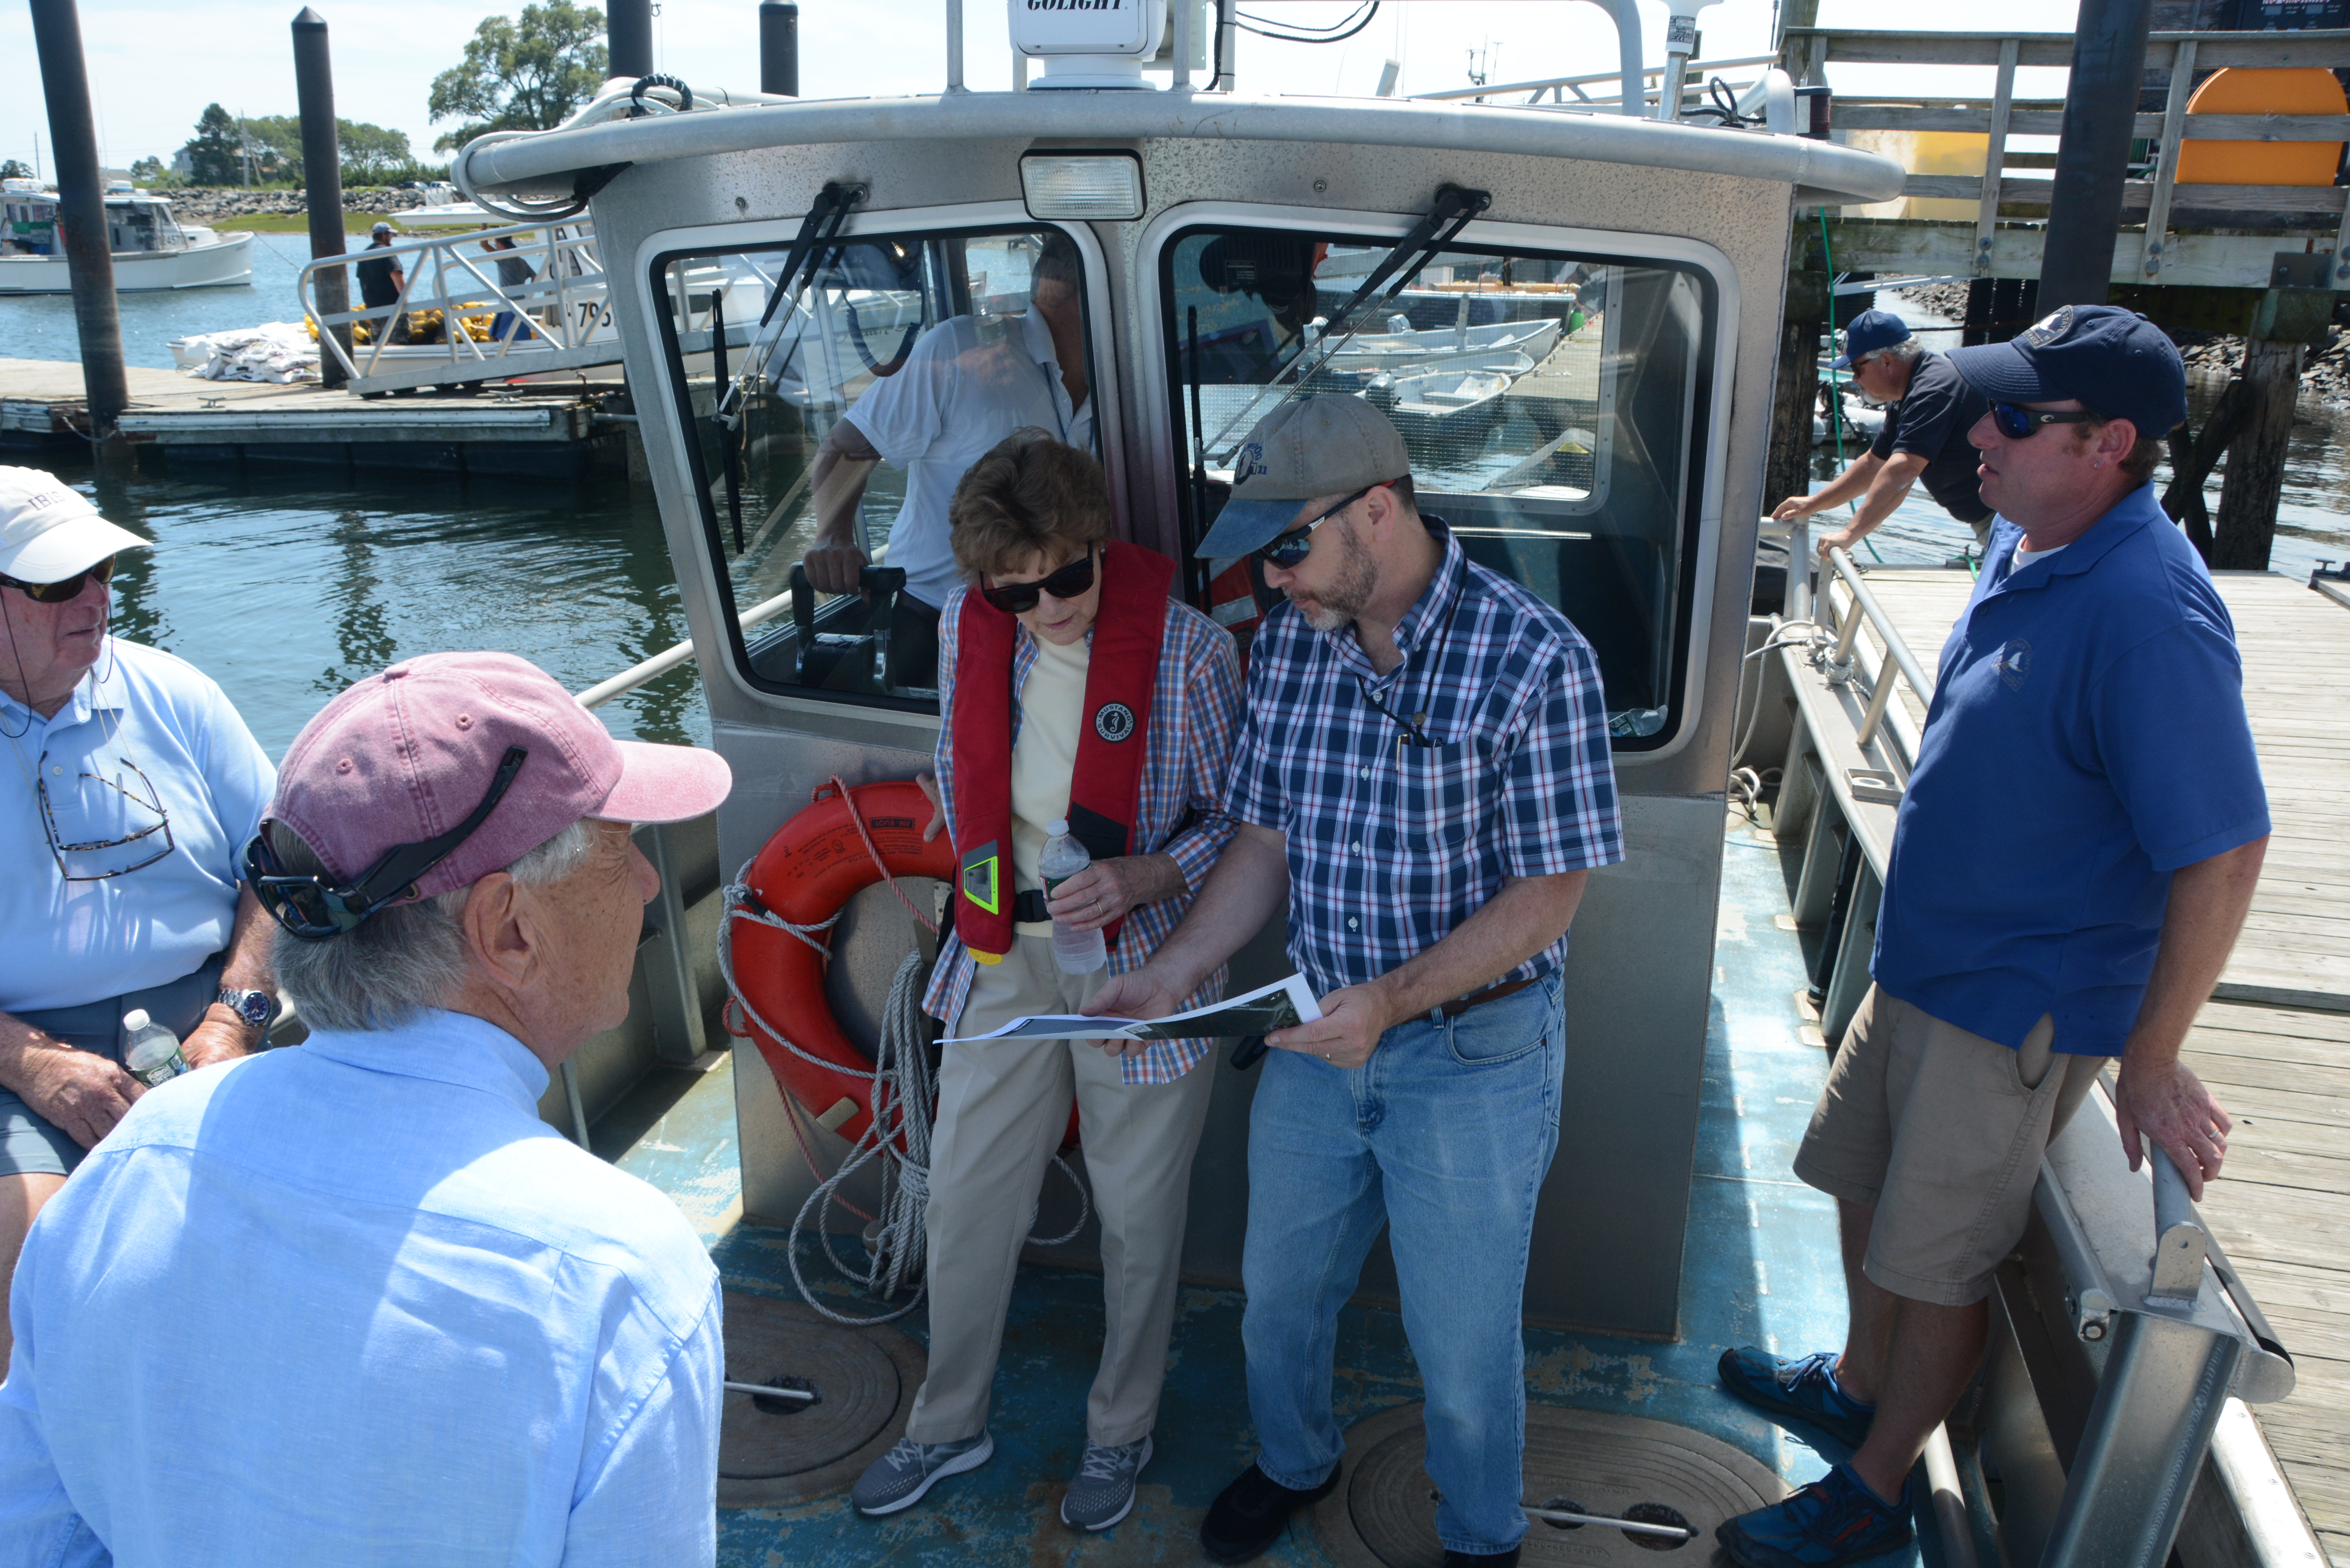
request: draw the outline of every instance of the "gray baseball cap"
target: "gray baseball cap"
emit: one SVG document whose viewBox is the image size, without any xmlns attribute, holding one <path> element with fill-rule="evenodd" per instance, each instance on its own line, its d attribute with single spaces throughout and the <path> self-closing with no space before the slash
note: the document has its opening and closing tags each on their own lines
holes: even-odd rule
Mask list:
<svg viewBox="0 0 2350 1568">
<path fill-rule="evenodd" d="M 1291 526 L 1302 503 L 1318 496 L 1339 495 L 1406 476 L 1410 467 L 1403 439 L 1387 416 L 1360 397 L 1324 395 L 1299 399 L 1274 410 L 1256 425 L 1234 455 L 1235 480 L 1231 497 L 1194 554 L 1201 558 L 1220 559 L 1242 556 L 1264 545 Z"/>
</svg>

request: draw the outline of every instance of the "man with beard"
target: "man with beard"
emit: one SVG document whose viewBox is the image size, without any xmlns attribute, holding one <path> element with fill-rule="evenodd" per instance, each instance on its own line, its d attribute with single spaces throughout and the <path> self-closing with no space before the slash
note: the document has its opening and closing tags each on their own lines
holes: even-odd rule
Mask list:
<svg viewBox="0 0 2350 1568">
<path fill-rule="evenodd" d="M 1589 870 L 1623 857 L 1602 689 L 1592 649 L 1555 608 L 1468 558 L 1442 521 L 1417 511 L 1403 441 L 1384 415 L 1358 398 L 1326 397 L 1286 403 L 1261 422 L 1237 453 L 1232 497 L 1196 553 L 1206 557 L 1259 556 L 1267 583 L 1284 596 L 1257 635 L 1225 808 L 1241 825 L 1185 920 L 1144 967 L 1109 981 L 1087 1012 L 1163 1016 L 1276 913 L 1286 909 L 1289 957 L 1321 995 L 1322 1018 L 1275 1033 L 1252 1111 L 1244 1342 L 1258 1454 L 1202 1521 L 1201 1545 L 1218 1562 L 1247 1561 L 1280 1538 L 1289 1515 L 1336 1486 L 1344 1440 L 1331 1407 L 1336 1319 L 1384 1221 L 1389 1231 L 1408 1335 L 1426 1383 L 1429 1471 L 1443 1496 L 1436 1518 L 1450 1565 L 1515 1563 L 1527 1525 L 1520 1502 L 1524 1397 L 1520 1311 L 1535 1201 L 1556 1144 L 1565 1055 L 1560 965 Z"/>
</svg>

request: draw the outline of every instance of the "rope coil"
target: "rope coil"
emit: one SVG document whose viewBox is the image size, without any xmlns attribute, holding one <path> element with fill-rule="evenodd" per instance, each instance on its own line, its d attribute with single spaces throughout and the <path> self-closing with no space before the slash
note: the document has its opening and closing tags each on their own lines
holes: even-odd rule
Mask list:
<svg viewBox="0 0 2350 1568">
<path fill-rule="evenodd" d="M 846 909 L 817 922 L 793 923 L 764 908 L 749 882 L 755 857 L 724 887 L 717 955 L 731 1009 L 790 1054 L 827 1071 L 870 1082 L 868 1127 L 828 1178 L 822 1174 L 790 1091 L 782 1093 L 787 1119 L 816 1184 L 795 1216 L 786 1250 L 794 1281 L 806 1304 L 828 1321 L 854 1327 L 889 1322 L 911 1313 L 926 1297 L 926 1226 L 931 1138 L 937 1103 L 939 1063 L 920 1004 L 931 968 L 919 950 L 908 953 L 892 976 L 870 1072 L 813 1056 L 756 1010 L 737 982 L 732 936 L 737 919 L 786 932 L 830 960 L 828 934 Z M 841 1278 L 884 1303 L 911 1284 L 914 1294 L 896 1308 L 868 1317 L 843 1314 L 819 1301 L 802 1272 L 799 1241 L 812 1219 L 827 1257 Z M 866 1222 L 862 1236 L 868 1261 L 861 1267 L 839 1255 L 828 1220 L 836 1204 Z M 878 1159 L 882 1193 L 878 1214 L 868 1214 L 841 1194 L 843 1186 L 856 1172 Z M 884 879 L 911 916 L 935 936 L 940 928 L 917 907 L 889 870 L 852 805 L 850 818 Z M 1081 1210 L 1076 1225 L 1061 1237 L 1027 1239 L 1035 1245 L 1059 1245 L 1074 1240 L 1090 1218 L 1090 1192 L 1058 1152 L 1051 1158 L 1076 1189 Z M 837 777 L 831 781 L 846 801 L 850 792 Z"/>
</svg>

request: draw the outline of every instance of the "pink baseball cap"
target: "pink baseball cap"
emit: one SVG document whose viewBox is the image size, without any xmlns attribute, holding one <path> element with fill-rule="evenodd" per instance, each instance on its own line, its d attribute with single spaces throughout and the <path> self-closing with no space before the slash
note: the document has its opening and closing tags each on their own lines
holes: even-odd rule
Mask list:
<svg viewBox="0 0 2350 1568">
<path fill-rule="evenodd" d="M 639 824 L 688 820 L 715 809 L 731 788 L 731 769 L 719 754 L 699 747 L 618 741 L 553 678 L 523 659 L 502 652 L 429 654 L 401 661 L 341 692 L 305 726 L 285 757 L 267 816 L 299 836 L 338 878 L 359 877 L 392 848 L 428 840 L 453 829 L 482 805 L 510 747 L 528 752 L 507 790 L 482 824 L 415 883 L 419 898 L 454 890 L 505 867 L 582 817 Z"/>
</svg>

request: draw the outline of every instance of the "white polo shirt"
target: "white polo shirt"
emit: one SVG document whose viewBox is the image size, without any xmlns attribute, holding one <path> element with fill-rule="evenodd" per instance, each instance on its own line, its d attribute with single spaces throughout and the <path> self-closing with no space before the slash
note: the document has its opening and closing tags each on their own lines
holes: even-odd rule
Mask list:
<svg viewBox="0 0 2350 1568">
<path fill-rule="evenodd" d="M 957 484 L 974 461 L 1016 430 L 1035 426 L 1081 450 L 1094 451 L 1096 399 L 1090 389 L 1083 408 L 1073 407 L 1055 358 L 1050 329 L 1035 309 L 1016 318 L 953 317 L 924 333 L 898 373 L 878 381 L 845 415 L 890 466 L 907 473 L 905 499 L 890 530 L 886 564 L 908 571 L 906 591 L 927 605 L 941 607 L 963 580 L 949 543 L 948 506 Z"/>
<path fill-rule="evenodd" d="M 0 692 L 0 1012 L 82 1005 L 179 979 L 229 944 L 238 894 L 237 858 L 275 792 L 276 770 L 219 685 L 170 653 L 109 637 L 98 663 L 58 712 L 47 720 Z M 66 880 L 53 854 L 40 804 L 45 791 L 60 845 L 122 838 L 164 815 L 172 851 L 155 863 L 100 880 Z M 130 844 L 64 856 L 76 876 L 128 867 L 162 849 L 165 835 L 160 831 Z"/>
</svg>

